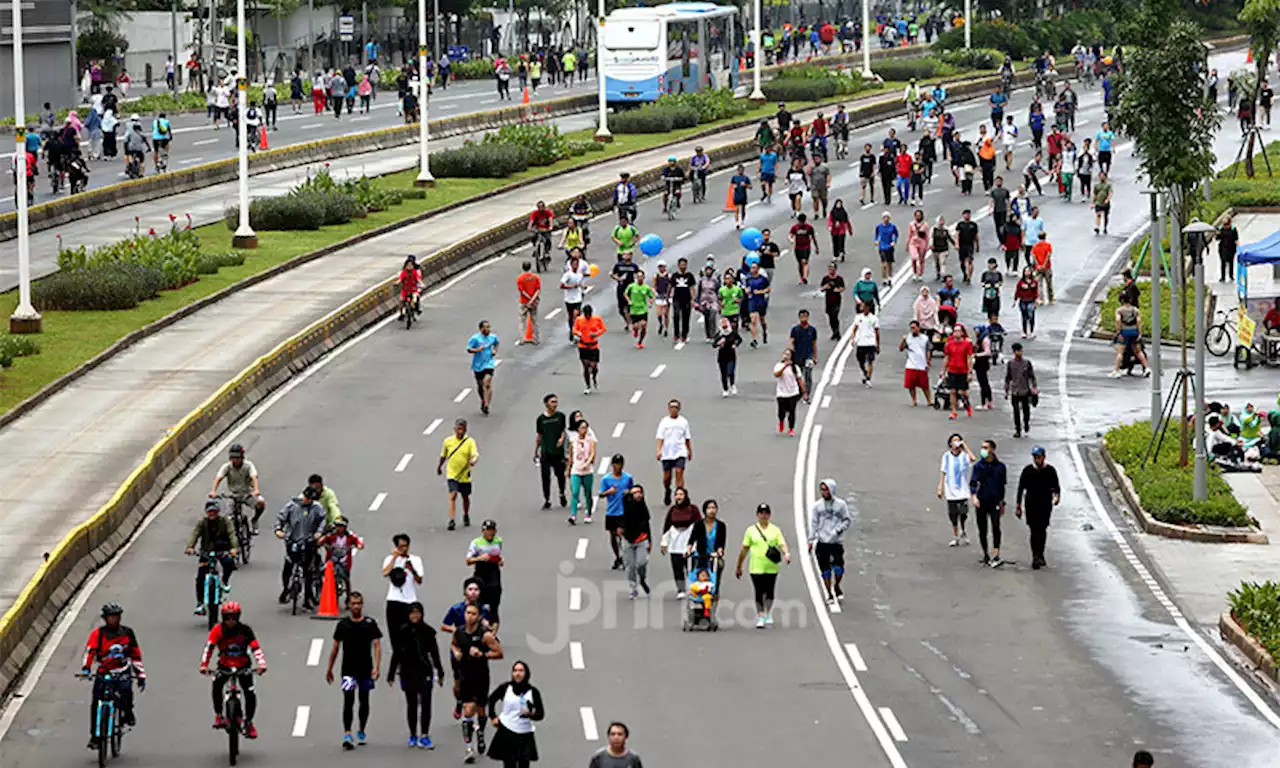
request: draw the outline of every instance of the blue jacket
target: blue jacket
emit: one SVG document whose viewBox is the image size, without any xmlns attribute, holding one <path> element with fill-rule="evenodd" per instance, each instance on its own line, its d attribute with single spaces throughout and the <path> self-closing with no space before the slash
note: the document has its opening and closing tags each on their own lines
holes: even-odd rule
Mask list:
<svg viewBox="0 0 1280 768">
<path fill-rule="evenodd" d="M 995 461 L 979 460 L 972 465 L 970 488 L 972 494 L 976 496 L 981 507 L 996 507 L 1004 501 L 1007 481 L 1007 473 L 1005 465 L 997 459 Z"/>
</svg>

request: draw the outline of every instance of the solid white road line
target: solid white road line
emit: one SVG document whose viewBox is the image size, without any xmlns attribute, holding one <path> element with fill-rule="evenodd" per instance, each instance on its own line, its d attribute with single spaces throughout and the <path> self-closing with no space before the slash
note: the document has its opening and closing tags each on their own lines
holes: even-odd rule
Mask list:
<svg viewBox="0 0 1280 768">
<path fill-rule="evenodd" d="M 626 422 L 618 422 L 615 426 L 612 433 L 612 437 L 615 439 L 621 438 L 626 426 Z"/>
<path fill-rule="evenodd" d="M 880 707 L 878 711 L 885 722 L 894 739 L 900 743 L 908 741 L 907 735 L 901 726 L 893 712 L 889 707 Z"/>
<path fill-rule="evenodd" d="M 561 307 L 555 308 L 544 316 L 544 320 L 551 320 L 561 313 L 562 309 Z"/>
<path fill-rule="evenodd" d="M 685 239 L 689 237 L 693 234 L 693 230 L 687 230 L 676 237 L 677 241 Z"/>
<path fill-rule="evenodd" d="M 192 157 L 194 158 L 189 158 L 179 161 L 179 165 L 188 165 L 198 163 L 203 161 L 205 159 L 202 157 Z"/>
<path fill-rule="evenodd" d="M 681 341 L 677 343 L 673 346 L 674 351 L 681 351 L 685 346 L 685 341 Z"/>
<path fill-rule="evenodd" d="M 580 707 L 580 713 L 585 739 L 593 742 L 599 740 L 599 735 L 593 708 L 588 706 Z"/>
<path fill-rule="evenodd" d="M 569 650 L 572 670 L 581 670 L 585 669 L 585 664 L 583 654 L 583 647 L 581 642 L 572 640 L 569 644 Z"/>
<path fill-rule="evenodd" d="M 715 224 L 718 223 L 726 218 L 726 214 L 721 214 L 712 218 L 710 221 L 711 224 Z"/>
<path fill-rule="evenodd" d="M 300 130 L 309 130 L 317 128 L 322 127 L 323 123 L 311 123 L 313 124 L 308 124 L 300 126 Z"/>
<path fill-rule="evenodd" d="M 838 386 L 842 380 L 844 372 L 847 368 L 848 360 L 854 350 L 854 345 L 848 344 L 840 354 L 835 367 L 834 375 L 831 381 L 832 386 Z"/>
<path fill-rule="evenodd" d="M 378 511 L 388 496 L 388 492 L 379 492 L 375 497 L 369 506 L 368 511 L 373 512 Z"/>
<path fill-rule="evenodd" d="M 659 364 L 650 375 L 650 379 L 655 379 L 659 377 L 665 370 L 666 366 L 665 364 Z"/>
<path fill-rule="evenodd" d="M 582 591 L 581 587 L 571 587 L 569 591 L 569 610 L 574 612 L 581 610 L 582 604 Z"/>
<path fill-rule="evenodd" d="M 471 393 L 472 389 L 468 387 L 461 390 L 458 395 L 454 398 L 453 403 L 461 403 Z"/>
<path fill-rule="evenodd" d="M 307 705 L 299 705 L 296 712 L 295 719 L 291 734 L 294 738 L 301 738 L 306 736 L 311 707 Z"/>
<path fill-rule="evenodd" d="M 589 538 L 579 538 L 575 551 L 575 559 L 580 560 L 585 559 L 589 545 Z"/>
<path fill-rule="evenodd" d="M 832 397 L 829 395 L 825 395 L 822 399 L 820 408 L 826 409 L 829 408 L 832 400 Z"/>
<path fill-rule="evenodd" d="M 312 638 L 307 657 L 306 663 L 308 667 L 315 667 L 319 665 L 324 643 L 323 638 Z"/>
<path fill-rule="evenodd" d="M 201 146 L 216 143 L 220 140 L 214 138 L 192 142 L 191 146 Z"/>
<path fill-rule="evenodd" d="M 629 401 L 629 404 L 634 405 L 638 403 L 642 396 L 644 390 L 635 390 Z"/>
<path fill-rule="evenodd" d="M 405 453 L 396 466 L 393 472 L 400 473 L 404 472 L 413 457 L 413 453 Z"/>
<path fill-rule="evenodd" d="M 431 435 L 442 423 L 444 419 L 436 418 L 429 424 L 423 432 L 423 435 Z"/>
<path fill-rule="evenodd" d="M 846 643 L 845 648 L 853 664 L 855 670 L 859 672 L 866 672 L 868 668 L 855 643 Z"/>
</svg>

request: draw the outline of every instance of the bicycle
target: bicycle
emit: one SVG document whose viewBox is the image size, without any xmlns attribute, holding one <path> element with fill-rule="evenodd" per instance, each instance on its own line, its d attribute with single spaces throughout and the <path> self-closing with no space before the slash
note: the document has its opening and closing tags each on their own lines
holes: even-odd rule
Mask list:
<svg viewBox="0 0 1280 768">
<path fill-rule="evenodd" d="M 843 134 L 842 134 L 836 138 L 835 147 L 835 154 L 837 159 L 840 160 L 846 159 L 848 155 L 848 142 L 847 137 Z"/>
<path fill-rule="evenodd" d="M 211 551 L 204 553 L 200 553 L 200 567 L 207 568 L 203 585 L 203 604 L 207 618 L 208 627 L 211 631 L 218 623 L 220 616 L 220 609 L 226 588 L 217 570 L 222 558 L 229 553 Z"/>
<path fill-rule="evenodd" d="M 692 175 L 692 184 L 691 182 L 693 202 L 696 204 L 706 201 L 706 170 L 695 170 Z"/>
<path fill-rule="evenodd" d="M 399 311 L 399 319 L 403 320 L 405 325 L 406 331 L 410 329 L 414 321 L 416 313 L 413 296 L 402 296 Z"/>
<path fill-rule="evenodd" d="M 534 232 L 533 243 L 533 254 L 535 263 L 535 267 L 538 272 L 545 272 L 549 267 L 552 247 L 551 242 L 551 236 L 549 231 L 538 230 Z"/>
<path fill-rule="evenodd" d="M 1237 337 L 1237 325 L 1233 316 L 1223 310 L 1218 310 L 1216 322 L 1208 327 L 1205 333 L 1204 343 L 1208 352 L 1216 357 L 1222 357 L 1228 354 L 1231 350 L 1233 340 Z"/>
<path fill-rule="evenodd" d="M 46 165 L 47 165 L 52 194 L 56 196 L 65 182 L 65 173 L 62 168 L 62 161 L 60 157 L 56 160 L 51 157 L 47 157 Z"/>
<path fill-rule="evenodd" d="M 155 148 L 154 152 L 156 172 L 161 173 L 167 172 L 169 153 L 168 145 L 164 144 Z"/>
<path fill-rule="evenodd" d="M 590 245 L 590 215 L 572 214 L 573 219 L 582 233 L 583 239 L 583 246 Z"/>
<path fill-rule="evenodd" d="M 681 187 L 679 183 L 674 180 L 670 179 L 666 181 L 666 193 L 665 198 L 664 211 L 669 221 L 675 220 L 675 214 L 679 207 L 681 192 Z"/>
<path fill-rule="evenodd" d="M 214 677 L 218 679 L 230 678 L 223 691 L 223 710 L 225 722 L 223 727 L 226 732 L 228 740 L 229 765 L 236 766 L 239 753 L 239 739 L 245 729 L 245 722 L 243 716 L 243 702 L 238 680 L 243 671 L 234 670 L 218 669 Z"/>
<path fill-rule="evenodd" d="M 231 500 L 231 518 L 239 543 L 239 558 L 242 564 L 248 565 L 250 558 L 250 554 L 252 534 L 252 528 L 248 517 L 243 510 L 248 501 L 247 497 L 221 494 L 217 498 Z"/>
<path fill-rule="evenodd" d="M 127 727 L 124 723 L 123 709 L 120 705 L 121 692 L 116 684 L 121 679 L 132 681 L 128 675 L 118 675 L 114 673 L 100 671 L 93 676 L 95 692 L 102 692 L 103 696 L 95 698 L 94 717 L 94 733 L 98 746 L 98 768 L 105 768 L 109 749 L 112 758 L 118 758 L 121 754 L 123 737 Z"/>
<path fill-rule="evenodd" d="M 305 560 L 312 555 L 305 546 L 287 545 L 288 547 L 289 558 L 292 565 L 287 590 L 289 601 L 291 605 L 291 615 L 298 615 L 299 598 L 303 596 L 307 588 Z"/>
</svg>

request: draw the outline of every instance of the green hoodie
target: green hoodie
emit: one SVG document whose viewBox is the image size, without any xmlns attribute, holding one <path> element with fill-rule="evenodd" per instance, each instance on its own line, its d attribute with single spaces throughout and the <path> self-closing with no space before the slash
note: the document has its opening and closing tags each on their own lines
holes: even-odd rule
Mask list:
<svg viewBox="0 0 1280 768">
<path fill-rule="evenodd" d="M 325 527 L 332 526 L 335 519 L 341 516 L 338 497 L 331 487 L 325 486 L 318 500 L 318 502 L 325 511 Z"/>
</svg>

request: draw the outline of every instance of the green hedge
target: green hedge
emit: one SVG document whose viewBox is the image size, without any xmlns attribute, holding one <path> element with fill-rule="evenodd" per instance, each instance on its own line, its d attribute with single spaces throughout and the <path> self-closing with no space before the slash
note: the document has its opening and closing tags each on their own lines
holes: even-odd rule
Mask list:
<svg viewBox="0 0 1280 768">
<path fill-rule="evenodd" d="M 761 84 L 767 101 L 788 102 L 817 101 L 831 98 L 837 94 L 837 83 L 827 80 L 785 79 L 780 79 Z"/>
<path fill-rule="evenodd" d="M 163 279 L 162 289 L 177 288 L 197 280 L 196 257 L 199 252 L 199 240 L 193 230 L 174 230 L 162 236 L 156 235 L 153 229 L 150 233 L 135 235 L 115 243 L 90 249 L 83 246 L 60 250 L 57 261 L 60 270 L 76 270 L 132 264 L 141 265 L 158 271 Z"/>
<path fill-rule="evenodd" d="M 1236 499 L 1216 468 L 1210 466 L 1208 476 L 1208 498 L 1201 502 L 1193 501 L 1193 467 L 1179 467 L 1178 425 L 1172 423 L 1155 460 L 1140 464 L 1152 438 L 1150 422 L 1142 421 L 1112 428 L 1104 436 L 1105 444 L 1113 459 L 1124 468 L 1136 491 L 1144 510 L 1157 520 L 1167 523 L 1247 527 L 1251 522 L 1246 510 Z"/>
<path fill-rule="evenodd" d="M 744 100 L 735 99 L 730 89 L 723 88 L 712 90 L 661 95 L 655 103 L 659 107 L 668 107 L 682 109 L 691 109 L 696 112 L 699 124 L 743 116 L 750 108 L 750 103 Z"/>
<path fill-rule="evenodd" d="M 543 166 L 550 165 L 569 156 L 568 140 L 560 133 L 557 126 L 538 122 L 503 126 L 495 132 L 487 133 L 484 137 L 482 143 L 488 145 L 506 145 L 522 148 L 526 154 L 526 162 L 531 166 Z"/>
<path fill-rule="evenodd" d="M 97 266 L 65 269 L 36 281 L 32 287 L 33 303 L 38 310 L 115 310 L 132 309 L 143 301 L 156 297 L 165 286 L 165 276 L 159 269 L 139 264 L 106 264 Z"/>
<path fill-rule="evenodd" d="M 986 48 L 972 48 L 947 51 L 942 52 L 939 56 L 942 62 L 958 70 L 997 70 L 1003 61 L 1004 53 L 998 49 Z"/>
<path fill-rule="evenodd" d="M 456 62 L 451 65 L 450 70 L 455 80 L 477 80 L 490 79 L 494 77 L 494 67 L 493 62 L 487 59 L 475 59 L 465 62 Z"/>
<path fill-rule="evenodd" d="M 527 170 L 529 165 L 525 151 L 521 147 L 499 144 L 477 144 L 471 143 L 459 148 L 433 152 L 430 158 L 432 174 L 439 178 L 502 178 Z"/>
<path fill-rule="evenodd" d="M 37 340 L 28 336 L 0 335 L 0 368 L 10 368 L 16 358 L 39 354 L 40 346 Z"/>
<path fill-rule="evenodd" d="M 1245 582 L 1237 589 L 1227 595 L 1233 617 L 1249 635 L 1263 645 L 1276 663 L 1280 665 L 1280 584 L 1269 580 L 1263 583 Z"/>
<path fill-rule="evenodd" d="M 938 58 L 930 57 L 917 57 L 919 58 L 885 59 L 873 63 L 872 68 L 875 74 L 885 81 L 907 81 L 912 78 L 925 79 L 954 73 L 953 69 L 945 65 Z"/>
<path fill-rule="evenodd" d="M 1048 49 L 1056 56 L 1068 53 L 1078 40 L 1087 46 L 1099 41 L 1107 46 L 1120 42 L 1121 31 L 1110 14 L 1098 11 L 1071 11 L 1058 18 L 1017 24 L 1002 22 L 978 22 L 972 25 L 971 42 L 973 47 L 998 50 L 1017 59 L 1031 59 Z M 934 44 L 935 51 L 956 51 L 964 48 L 964 28 L 956 28 L 943 33 Z"/>
<path fill-rule="evenodd" d="M 199 253 L 196 258 L 196 265 L 197 273 L 203 275 L 215 274 L 220 268 L 232 266 L 241 266 L 245 261 L 245 256 L 241 253 L 233 252 L 211 254 Z"/>
</svg>

